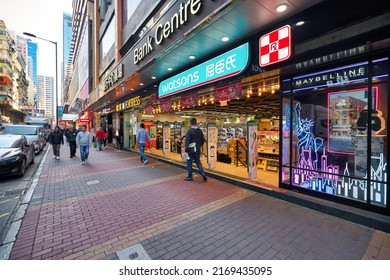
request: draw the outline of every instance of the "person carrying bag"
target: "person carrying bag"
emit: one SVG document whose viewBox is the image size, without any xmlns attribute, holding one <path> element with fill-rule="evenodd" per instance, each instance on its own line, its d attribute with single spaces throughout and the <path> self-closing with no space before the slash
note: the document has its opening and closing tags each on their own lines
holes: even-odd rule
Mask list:
<svg viewBox="0 0 390 280">
<path fill-rule="evenodd" d="M 202 164 L 200 160 L 200 154 L 201 148 L 205 141 L 205 139 L 202 130 L 197 127 L 197 122 L 196 118 L 192 118 L 190 122 L 191 127 L 186 134 L 185 150 L 188 154 L 189 158 L 187 161 L 187 168 L 188 176 L 183 180 L 188 181 L 193 181 L 192 173 L 192 164 L 194 160 L 204 181 L 206 182 L 207 180 Z"/>
</svg>

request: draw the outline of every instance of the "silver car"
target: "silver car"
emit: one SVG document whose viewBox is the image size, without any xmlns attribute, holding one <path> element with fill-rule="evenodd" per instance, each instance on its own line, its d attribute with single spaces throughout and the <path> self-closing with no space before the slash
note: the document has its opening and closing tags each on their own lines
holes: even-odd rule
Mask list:
<svg viewBox="0 0 390 280">
<path fill-rule="evenodd" d="M 30 125 L 8 125 L 4 127 L 4 128 L 1 132 L 2 134 L 6 134 L 23 135 L 27 138 L 28 141 L 34 144 L 35 150 L 35 154 L 39 154 L 40 152 L 43 148 L 45 144 L 44 132 L 42 127 Z"/>
</svg>

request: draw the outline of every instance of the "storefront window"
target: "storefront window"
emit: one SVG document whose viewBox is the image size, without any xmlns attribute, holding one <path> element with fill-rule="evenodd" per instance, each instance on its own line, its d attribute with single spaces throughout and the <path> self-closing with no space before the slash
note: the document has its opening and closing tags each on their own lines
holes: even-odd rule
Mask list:
<svg viewBox="0 0 390 280">
<path fill-rule="evenodd" d="M 388 65 L 388 59 L 370 61 L 287 79 L 283 81 L 284 88 L 283 107 L 283 155 L 282 160 L 283 170 L 290 174 L 282 176 L 282 181 L 291 185 L 316 191 L 376 205 L 386 208 L 387 186 L 387 138 L 386 119 L 388 110 L 386 65 Z M 369 76 L 370 70 L 373 75 Z"/>
</svg>

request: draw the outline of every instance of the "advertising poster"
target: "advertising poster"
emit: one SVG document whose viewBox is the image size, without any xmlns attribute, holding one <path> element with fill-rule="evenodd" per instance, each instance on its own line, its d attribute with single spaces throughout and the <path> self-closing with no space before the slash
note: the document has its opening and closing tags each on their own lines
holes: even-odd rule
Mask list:
<svg viewBox="0 0 390 280">
<path fill-rule="evenodd" d="M 156 136 L 157 130 L 156 126 L 151 126 L 150 129 L 149 134 L 150 132 L 151 144 L 151 151 L 155 151 L 154 150 L 156 147 Z"/>
<path fill-rule="evenodd" d="M 217 156 L 217 134 L 218 134 L 217 130 L 216 123 L 208 123 L 207 126 L 207 146 L 208 152 L 207 151 L 208 158 L 207 156 L 208 163 L 208 167 L 213 170 L 216 166 Z"/>
<path fill-rule="evenodd" d="M 170 153 L 170 128 L 169 124 L 164 124 L 163 129 L 163 153 L 165 157 L 169 157 Z"/>
<path fill-rule="evenodd" d="M 258 123 L 254 122 L 248 122 L 247 125 L 247 132 L 248 130 L 247 136 L 248 166 L 248 179 L 253 179 L 257 178 L 257 167 L 258 145 L 257 141 L 258 131 Z"/>
</svg>

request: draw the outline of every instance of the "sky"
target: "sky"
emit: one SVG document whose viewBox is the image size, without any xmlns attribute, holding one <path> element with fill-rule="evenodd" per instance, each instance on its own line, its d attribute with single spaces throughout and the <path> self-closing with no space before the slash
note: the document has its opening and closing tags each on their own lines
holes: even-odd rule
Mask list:
<svg viewBox="0 0 390 280">
<path fill-rule="evenodd" d="M 72 13 L 72 0 L 1 0 L 0 9 L 0 19 L 4 21 L 9 30 L 15 31 L 16 35 L 21 35 L 32 40 L 34 42 L 38 43 L 39 52 L 38 53 L 38 74 L 55 77 L 55 45 L 45 41 L 29 37 L 23 35 L 23 32 L 28 32 L 45 39 L 57 42 L 58 62 L 58 79 L 60 84 L 61 78 L 61 72 L 63 37 L 62 24 L 63 12 Z"/>
</svg>

